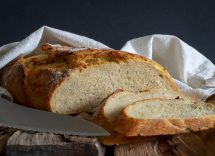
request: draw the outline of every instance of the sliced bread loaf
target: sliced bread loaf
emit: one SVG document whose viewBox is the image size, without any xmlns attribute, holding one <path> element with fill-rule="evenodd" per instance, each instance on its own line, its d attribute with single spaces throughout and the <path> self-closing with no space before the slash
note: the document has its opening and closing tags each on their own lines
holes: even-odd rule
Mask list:
<svg viewBox="0 0 215 156">
<path fill-rule="evenodd" d="M 93 112 L 103 99 L 117 89 L 123 89 L 131 91 L 140 91 L 145 89 L 158 88 L 173 90 L 178 90 L 178 89 L 174 81 L 164 67 L 153 61 L 142 56 L 116 50 L 108 49 L 77 49 L 73 51 L 68 48 L 70 47 L 60 48 L 60 45 L 55 46 L 49 45 L 42 48 L 48 53 L 27 57 L 20 57 L 7 67 L 1 80 L 1 85 L 7 89 L 15 98 L 16 102 L 21 104 L 62 114 L 73 114 L 83 112 Z"/>
<path fill-rule="evenodd" d="M 128 106 L 121 112 L 119 117 L 115 123 L 115 130 L 120 133 L 126 136 L 144 136 L 165 135 L 183 133 L 193 131 L 197 131 L 204 130 L 215 127 L 215 107 L 213 104 L 200 102 L 188 102 L 183 100 L 157 99 L 150 99 L 148 100 L 144 100 L 136 102 Z"/>
<path fill-rule="evenodd" d="M 93 117 L 93 121 L 99 125 L 100 125 L 107 129 L 112 129 L 112 123 L 118 116 L 121 111 L 128 105 L 141 100 L 148 99 L 156 98 L 173 99 L 183 99 L 187 101 L 188 102 L 192 102 L 196 101 L 196 99 L 185 94 L 181 92 L 168 90 L 162 89 L 150 89 L 152 90 L 147 90 L 139 92 L 134 92 L 119 90 L 116 91 L 104 100 L 101 104 L 98 109 L 94 114 Z"/>
</svg>

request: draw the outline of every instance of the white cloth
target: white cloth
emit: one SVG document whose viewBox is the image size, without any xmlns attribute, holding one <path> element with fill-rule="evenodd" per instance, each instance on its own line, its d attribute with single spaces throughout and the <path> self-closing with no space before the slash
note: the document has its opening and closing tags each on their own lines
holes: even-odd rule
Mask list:
<svg viewBox="0 0 215 156">
<path fill-rule="evenodd" d="M 168 35 L 152 35 L 150 36 L 142 37 L 128 41 L 124 46 L 122 50 L 145 55 L 145 56 L 154 60 L 164 66 L 175 79 L 179 87 L 184 91 L 190 94 L 194 95 L 203 100 L 206 100 L 210 96 L 215 93 L 215 67 L 213 63 L 195 49 L 184 42 L 178 38 L 174 36 Z"/>
<path fill-rule="evenodd" d="M 198 97 L 203 100 L 215 93 L 215 67 L 212 62 L 205 57 L 196 50 L 188 45 L 178 38 L 174 36 L 166 35 L 152 35 L 131 40 L 126 43 L 121 50 L 144 55 L 149 58 L 153 59 L 165 67 L 175 79 L 180 88 L 185 91 Z M 103 48 L 110 48 L 105 45 L 92 39 L 71 33 L 44 26 L 31 34 L 22 41 L 9 44 L 0 47 L 0 68 L 4 67 L 6 64 L 21 54 L 29 54 L 38 50 L 39 45 L 46 42 L 55 44 L 56 43 L 70 45 L 76 47 Z"/>
</svg>

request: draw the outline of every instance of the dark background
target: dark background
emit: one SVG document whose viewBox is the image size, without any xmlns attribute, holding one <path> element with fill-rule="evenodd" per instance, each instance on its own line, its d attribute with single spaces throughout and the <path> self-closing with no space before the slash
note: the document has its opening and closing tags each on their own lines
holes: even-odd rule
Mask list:
<svg viewBox="0 0 215 156">
<path fill-rule="evenodd" d="M 83 0 L 69 1 L 59 0 L 61 1 L 27 0 L 9 0 L 1 1 L 0 6 L 0 45 L 20 40 L 24 38 L 32 32 L 44 25 L 60 29 L 89 37 L 99 41 L 115 49 L 119 49 L 130 39 L 147 35 L 159 33 L 160 34 L 169 34 L 177 36 L 198 50 L 209 58 L 214 64 L 215 62 L 215 1 L 196 1 L 171 0 L 167 1 L 163 0 L 151 1 L 137 1 L 133 0 L 127 1 L 94 0 L 82 1 Z"/>
</svg>

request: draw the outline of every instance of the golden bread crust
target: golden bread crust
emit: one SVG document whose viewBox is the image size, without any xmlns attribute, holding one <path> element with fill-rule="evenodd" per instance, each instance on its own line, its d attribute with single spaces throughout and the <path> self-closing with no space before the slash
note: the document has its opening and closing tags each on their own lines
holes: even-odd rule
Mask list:
<svg viewBox="0 0 215 156">
<path fill-rule="evenodd" d="M 25 105 L 27 105 L 28 102 L 26 101 L 28 100 L 25 93 L 24 84 L 25 75 L 24 74 L 23 57 L 21 56 L 19 56 L 2 69 L 1 86 L 2 86 L 8 90 L 13 96 L 13 97 L 17 103 Z"/>
<path fill-rule="evenodd" d="M 212 116 L 207 116 L 203 118 L 199 118 L 185 119 L 184 120 L 180 119 L 160 119 L 154 120 L 156 119 L 151 119 L 144 120 L 128 118 L 119 120 L 120 125 L 119 125 L 115 127 L 115 131 L 116 131 L 121 134 L 127 136 L 146 136 L 167 135 L 171 135 L 183 133 L 187 133 L 193 131 L 197 131 L 206 130 L 211 128 L 215 128 L 215 115 L 210 115 Z"/>
</svg>

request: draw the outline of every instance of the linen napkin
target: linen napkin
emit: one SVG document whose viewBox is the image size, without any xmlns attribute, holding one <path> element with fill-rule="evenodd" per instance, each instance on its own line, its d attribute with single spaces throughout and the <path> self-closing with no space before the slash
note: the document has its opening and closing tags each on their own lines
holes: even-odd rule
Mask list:
<svg viewBox="0 0 215 156">
<path fill-rule="evenodd" d="M 126 43 L 121 50 L 143 55 L 156 61 L 165 67 L 169 72 L 173 76 L 181 90 L 182 90 L 197 97 L 202 100 L 206 100 L 210 96 L 215 93 L 215 67 L 213 63 L 196 50 L 178 38 L 174 36 L 166 35 L 152 35 L 130 40 Z M 0 68 L 4 67 L 6 64 L 21 54 L 27 54 L 39 52 L 38 48 L 41 43 L 47 43 L 57 44 L 55 43 L 73 46 L 79 48 L 79 47 L 98 48 L 110 48 L 105 45 L 99 42 L 89 38 L 71 33 L 56 29 L 44 26 L 39 29 L 31 34 L 20 42 L 16 42 L 9 44 L 0 47 Z"/>
<path fill-rule="evenodd" d="M 195 49 L 184 42 L 176 36 L 166 35 L 162 35 L 156 34 L 158 35 L 152 35 L 130 40 L 125 44 L 121 50 L 128 51 L 134 53 L 145 55 L 147 57 L 154 60 L 162 65 L 167 69 L 171 76 L 176 80 L 177 84 L 180 88 L 182 90 L 188 93 L 197 97 L 202 100 L 206 100 L 211 95 L 215 94 L 215 67 L 213 63 Z"/>
</svg>

